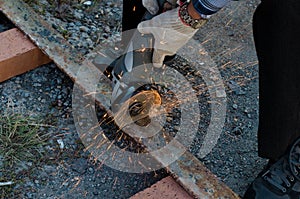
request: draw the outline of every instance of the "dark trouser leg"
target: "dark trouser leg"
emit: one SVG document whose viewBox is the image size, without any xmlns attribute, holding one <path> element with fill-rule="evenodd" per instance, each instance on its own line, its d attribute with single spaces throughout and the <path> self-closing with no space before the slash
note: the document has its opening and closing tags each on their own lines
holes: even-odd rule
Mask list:
<svg viewBox="0 0 300 199">
<path fill-rule="evenodd" d="M 126 45 L 127 42 L 131 37 L 132 32 L 126 32 L 127 30 L 136 29 L 138 24 L 140 23 L 146 11 L 142 4 L 142 0 L 123 0 L 123 6 L 122 25 L 122 31 L 126 33 L 123 33 L 122 35 L 122 39 L 124 44 Z"/>
<path fill-rule="evenodd" d="M 254 15 L 253 26 L 255 43 L 259 64 L 259 110 L 259 119 L 258 142 L 259 155 L 266 158 L 275 159 L 284 154 L 288 147 L 294 140 L 300 136 L 300 29 L 300 0 L 264 0 L 257 9 Z"/>
</svg>

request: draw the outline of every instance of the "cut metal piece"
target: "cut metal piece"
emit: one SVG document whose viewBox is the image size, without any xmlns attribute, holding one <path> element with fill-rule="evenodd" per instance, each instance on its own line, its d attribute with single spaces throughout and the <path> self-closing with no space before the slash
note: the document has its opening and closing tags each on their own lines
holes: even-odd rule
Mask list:
<svg viewBox="0 0 300 199">
<path fill-rule="evenodd" d="M 162 101 L 160 96 L 158 92 L 154 90 L 149 90 L 151 91 L 142 91 L 133 96 L 129 99 L 129 108 L 128 106 L 130 116 L 135 123 L 140 126 L 147 126 L 151 121 L 149 115 L 151 111 L 151 108 L 161 105 Z"/>
</svg>

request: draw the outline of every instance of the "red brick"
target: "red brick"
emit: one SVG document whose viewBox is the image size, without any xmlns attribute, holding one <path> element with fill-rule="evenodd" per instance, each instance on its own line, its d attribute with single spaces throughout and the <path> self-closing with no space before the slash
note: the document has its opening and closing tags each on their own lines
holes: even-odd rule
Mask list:
<svg viewBox="0 0 300 199">
<path fill-rule="evenodd" d="M 51 60 L 37 47 L 20 31 L 15 28 L 10 30 L 0 33 L 0 82 L 4 81 L 10 78 L 20 74 L 24 73 L 41 65 L 51 62 Z"/>
<path fill-rule="evenodd" d="M 178 185 L 172 177 L 167 177 L 148 188 L 143 191 L 140 192 L 130 198 L 131 199 L 192 199 L 192 197 L 179 185 Z"/>
</svg>

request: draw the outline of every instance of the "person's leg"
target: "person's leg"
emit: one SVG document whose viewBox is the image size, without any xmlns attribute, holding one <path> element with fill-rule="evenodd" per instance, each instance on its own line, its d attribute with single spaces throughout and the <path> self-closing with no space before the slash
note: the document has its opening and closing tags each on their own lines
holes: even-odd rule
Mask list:
<svg viewBox="0 0 300 199">
<path fill-rule="evenodd" d="M 122 30 L 125 31 L 132 29 L 135 29 L 140 22 L 146 11 L 142 4 L 142 0 L 124 0 L 123 3 L 123 9 L 122 26 Z"/>
<path fill-rule="evenodd" d="M 300 1 L 296 0 L 264 0 L 258 7 L 254 15 L 253 22 L 253 29 L 256 49 L 259 62 L 259 120 L 258 143 L 259 156 L 273 160 L 276 160 L 274 164 L 270 166 L 255 179 L 246 192 L 244 198 L 251 199 L 285 199 L 300 198 L 300 171 L 298 165 L 300 165 L 300 59 Z M 294 143 L 293 147 L 290 146 Z"/>
<path fill-rule="evenodd" d="M 136 29 L 138 24 L 140 23 L 146 11 L 147 10 L 143 7 L 142 0 L 123 0 L 123 6 L 122 25 L 122 33 L 123 31 L 122 37 L 123 43 L 126 45 L 129 39 L 131 38 L 133 31 L 127 31 L 129 30 Z"/>
<path fill-rule="evenodd" d="M 254 38 L 259 62 L 259 119 L 258 142 L 259 156 L 272 159 L 277 159 L 284 154 L 288 147 L 292 144 L 294 140 L 300 136 L 300 29 L 300 1 L 294 0 L 266 0 L 258 7 L 255 13 L 253 23 Z"/>
</svg>

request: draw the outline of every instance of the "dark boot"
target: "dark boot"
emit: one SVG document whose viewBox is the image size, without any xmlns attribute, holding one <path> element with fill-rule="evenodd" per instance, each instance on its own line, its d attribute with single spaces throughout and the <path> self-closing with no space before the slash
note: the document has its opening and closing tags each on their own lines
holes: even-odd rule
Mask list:
<svg viewBox="0 0 300 199">
<path fill-rule="evenodd" d="M 249 187 L 244 196 L 244 199 L 300 199 L 300 173 L 299 175 L 300 167 L 300 139 L 298 139 L 292 147 L 287 153 L 268 169 L 260 174 Z"/>
</svg>

